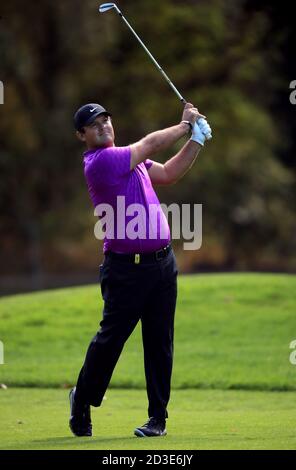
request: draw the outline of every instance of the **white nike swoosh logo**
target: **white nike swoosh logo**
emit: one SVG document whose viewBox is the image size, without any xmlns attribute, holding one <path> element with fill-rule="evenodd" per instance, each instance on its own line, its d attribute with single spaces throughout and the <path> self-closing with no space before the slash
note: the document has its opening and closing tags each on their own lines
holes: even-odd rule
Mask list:
<svg viewBox="0 0 296 470">
<path fill-rule="evenodd" d="M 95 111 L 97 108 L 98 110 L 98 107 L 94 107 L 96 108 L 93 108 L 89 110 L 91 113 Z"/>
</svg>

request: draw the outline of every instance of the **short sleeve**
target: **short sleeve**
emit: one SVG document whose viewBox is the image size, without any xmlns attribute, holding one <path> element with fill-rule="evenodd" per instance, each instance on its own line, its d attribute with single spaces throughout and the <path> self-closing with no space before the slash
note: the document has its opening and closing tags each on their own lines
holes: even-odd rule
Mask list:
<svg viewBox="0 0 296 470">
<path fill-rule="evenodd" d="M 99 151 L 95 154 L 89 167 L 87 173 L 87 175 L 93 182 L 108 185 L 117 185 L 122 177 L 129 175 L 130 171 L 131 151 L 129 146 L 124 147 L 109 147 Z"/>
<path fill-rule="evenodd" d="M 148 171 L 152 165 L 153 163 L 153 161 L 149 159 L 146 159 L 144 162 L 145 166 L 147 170 Z"/>
</svg>

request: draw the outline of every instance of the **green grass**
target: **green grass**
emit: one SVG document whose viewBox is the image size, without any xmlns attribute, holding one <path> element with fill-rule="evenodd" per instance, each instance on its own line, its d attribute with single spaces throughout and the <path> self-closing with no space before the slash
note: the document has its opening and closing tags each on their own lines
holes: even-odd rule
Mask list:
<svg viewBox="0 0 296 470">
<path fill-rule="evenodd" d="M 138 439 L 133 436 L 133 428 L 146 420 L 147 401 L 145 388 L 140 327 L 138 327 L 127 343 L 113 376 L 102 407 L 93 411 L 94 438 L 73 438 L 68 428 L 68 390 L 63 388 L 75 383 L 90 340 L 97 330 L 101 318 L 102 304 L 99 286 L 80 287 L 0 298 L 0 340 L 4 343 L 5 364 L 0 366 L 0 382 L 9 385 L 7 390 L 0 389 L 0 449 L 175 449 L 292 449 L 296 447 L 295 427 L 296 367 L 289 362 L 290 342 L 296 338 L 296 277 L 287 275 L 255 274 L 210 275 L 180 276 L 175 335 L 175 357 L 168 425 L 168 437 L 152 439 Z"/>
<path fill-rule="evenodd" d="M 94 434 L 92 438 L 77 438 L 72 435 L 68 427 L 68 391 L 57 389 L 9 389 L 0 391 L 0 414 L 1 418 L 0 437 L 0 449 L 103 449 L 107 451 L 115 449 L 147 449 L 151 450 L 170 449 L 178 450 L 189 449 L 296 449 L 295 423 L 296 419 L 295 392 L 265 392 L 202 390 L 173 390 L 167 425 L 168 435 L 160 438 L 141 439 L 133 436 L 133 429 L 145 421 L 147 404 L 145 390 L 110 390 L 106 393 L 107 398 L 99 409 L 92 409 L 93 427 Z"/>
<path fill-rule="evenodd" d="M 259 390 L 296 390 L 296 367 L 289 363 L 289 344 L 296 336 L 296 277 L 289 275 L 251 274 L 235 274 L 180 276 L 175 333 L 175 358 L 172 385 L 176 389 L 201 388 Z M 5 348 L 5 364 L 0 366 L 0 382 L 12 386 L 58 387 L 75 382 L 90 340 L 98 328 L 101 317 L 102 303 L 99 286 L 87 286 L 0 298 L 0 336 Z M 139 325 L 126 345 L 112 378 L 111 386 L 115 388 L 145 388 L 140 330 Z"/>
</svg>

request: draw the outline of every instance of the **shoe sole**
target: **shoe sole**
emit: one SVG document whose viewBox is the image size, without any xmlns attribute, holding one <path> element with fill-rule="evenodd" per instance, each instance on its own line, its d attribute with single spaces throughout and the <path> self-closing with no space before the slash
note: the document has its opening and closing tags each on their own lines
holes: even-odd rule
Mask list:
<svg viewBox="0 0 296 470">
<path fill-rule="evenodd" d="M 73 434 L 75 437 L 92 437 L 92 434 L 77 434 L 75 433 L 71 430 Z M 71 427 L 69 428 L 71 429 Z"/>
<path fill-rule="evenodd" d="M 69 423 L 69 427 L 73 435 L 77 437 L 92 437 L 92 433 L 77 433 L 72 429 L 71 424 L 72 423 Z"/>
<path fill-rule="evenodd" d="M 144 433 L 137 429 L 135 429 L 134 434 L 138 437 L 147 437 Z"/>
<path fill-rule="evenodd" d="M 147 435 L 138 429 L 135 429 L 134 434 L 135 436 L 143 438 L 144 436 L 144 438 L 153 437 L 162 437 L 167 435 L 167 433 L 165 430 L 162 434 L 152 435 Z"/>
</svg>

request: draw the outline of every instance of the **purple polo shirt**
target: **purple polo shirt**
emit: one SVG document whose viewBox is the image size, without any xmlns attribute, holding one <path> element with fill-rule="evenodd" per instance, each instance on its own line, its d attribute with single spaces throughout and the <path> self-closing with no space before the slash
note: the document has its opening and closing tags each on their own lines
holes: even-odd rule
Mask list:
<svg viewBox="0 0 296 470">
<path fill-rule="evenodd" d="M 155 251 L 167 245 L 170 241 L 170 229 L 165 215 L 161 208 L 158 198 L 154 190 L 147 170 L 151 167 L 153 162 L 147 159 L 144 163 L 138 164 L 134 169 L 130 170 L 131 151 L 129 147 L 113 147 L 84 151 L 84 172 L 90 197 L 105 230 L 103 253 L 109 250 L 119 253 L 145 253 Z"/>
</svg>

